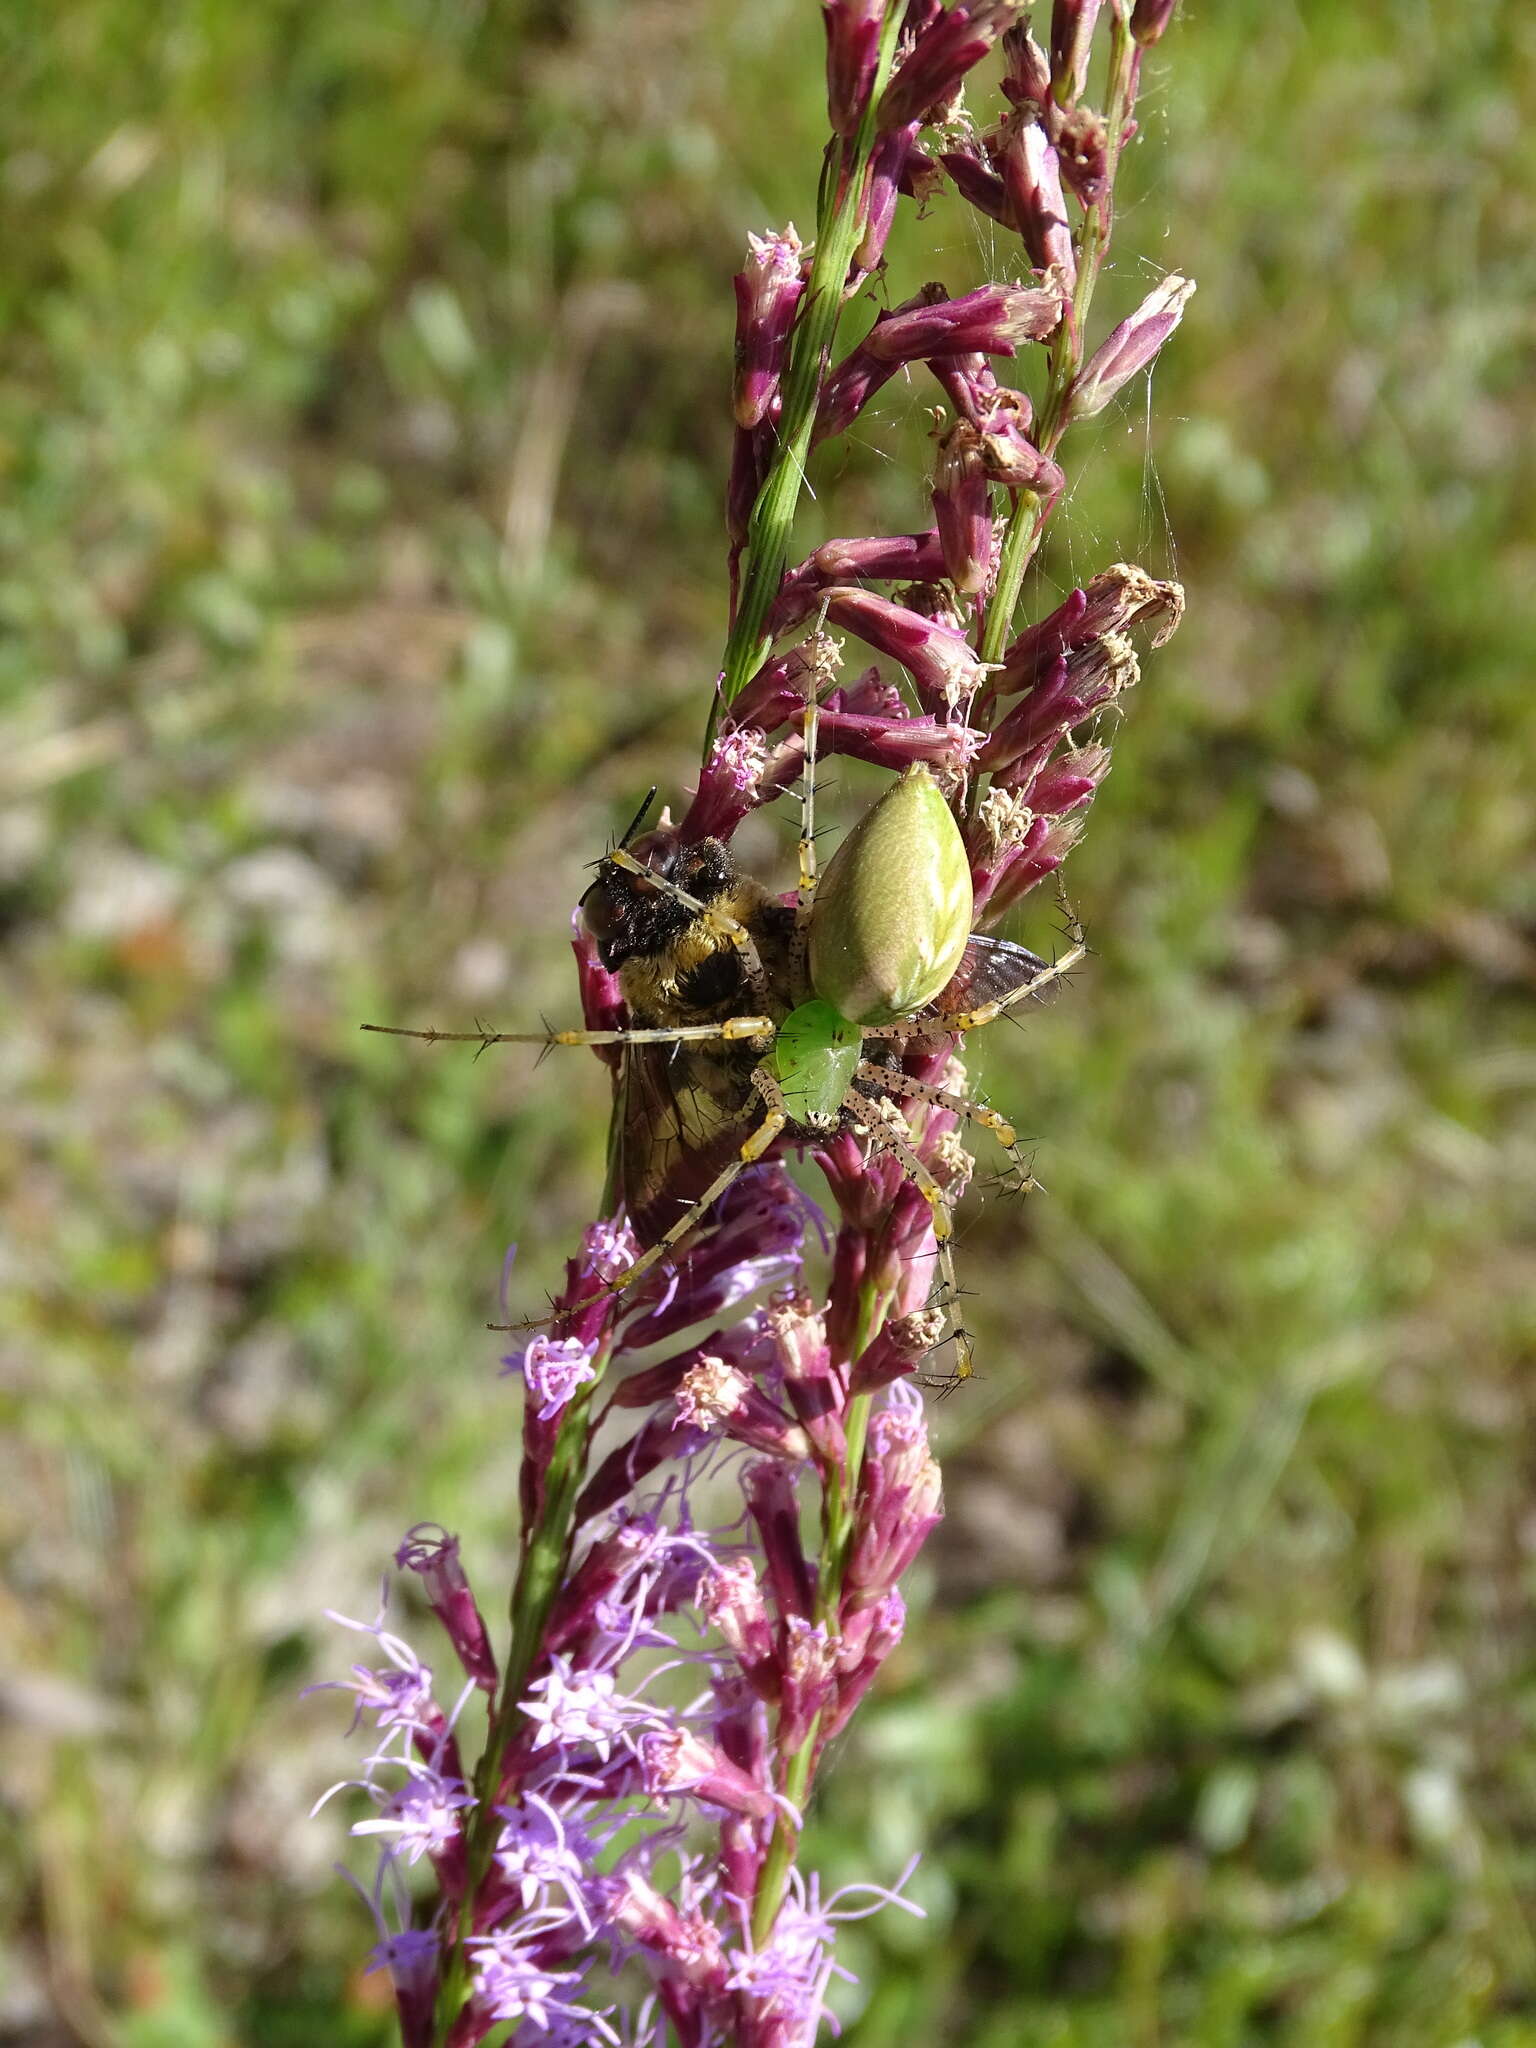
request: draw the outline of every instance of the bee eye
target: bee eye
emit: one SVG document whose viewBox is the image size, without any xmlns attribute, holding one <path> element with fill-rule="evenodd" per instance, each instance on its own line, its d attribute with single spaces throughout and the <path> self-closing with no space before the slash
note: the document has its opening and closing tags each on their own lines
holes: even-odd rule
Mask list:
<svg viewBox="0 0 1536 2048">
<path fill-rule="evenodd" d="M 627 848 L 629 855 L 639 864 L 665 874 L 669 871 L 671 859 L 676 850 L 676 834 L 668 830 L 656 829 L 637 838 Z"/>
<path fill-rule="evenodd" d="M 581 899 L 582 918 L 588 933 L 600 944 L 614 938 L 620 921 L 620 909 L 604 880 L 599 880 L 592 885 Z"/>
</svg>

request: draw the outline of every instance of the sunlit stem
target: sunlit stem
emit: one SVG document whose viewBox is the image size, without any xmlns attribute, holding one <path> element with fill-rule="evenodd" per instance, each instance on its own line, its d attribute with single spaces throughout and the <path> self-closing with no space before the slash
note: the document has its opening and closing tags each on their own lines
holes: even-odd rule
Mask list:
<svg viewBox="0 0 1536 2048">
<path fill-rule="evenodd" d="M 763 628 L 788 562 L 794 519 L 805 477 L 820 396 L 827 377 L 850 266 L 864 229 L 869 167 L 876 136 L 876 110 L 891 70 L 905 0 L 887 0 L 875 77 L 866 108 L 853 139 L 831 144 L 819 194 L 815 248 L 802 309 L 793 334 L 783 383 L 777 452 L 750 516 L 746 546 L 746 568 L 740 601 L 724 654 L 720 689 L 707 726 L 705 752 L 712 743 L 720 707 L 731 703 L 761 667 L 771 643 Z"/>
<path fill-rule="evenodd" d="M 1139 52 L 1127 26 L 1124 6 L 1116 4 L 1111 23 L 1107 109 L 1106 171 L 1099 199 L 1087 209 L 1079 235 L 1078 262 L 1071 317 L 1063 321 L 1050 346 L 1048 382 L 1037 420 L 1036 444 L 1046 456 L 1053 456 L 1067 428 L 1067 405 L 1073 382 L 1082 364 L 1087 317 L 1112 230 L 1114 185 L 1122 149 L 1122 135 L 1135 96 Z M 997 581 L 986 611 L 978 651 L 983 662 L 997 663 L 1013 636 L 1013 624 L 1027 570 L 1040 545 L 1051 504 L 1030 491 L 1010 492 L 1011 503 L 1000 551 Z M 967 811 L 973 816 L 981 798 L 981 777 L 972 780 Z"/>
<path fill-rule="evenodd" d="M 845 1416 L 846 1460 L 842 1467 L 827 1470 L 823 1475 L 822 1546 L 816 1597 L 818 1622 L 833 1627 L 841 1602 L 842 1582 L 854 1532 L 854 1506 L 867 1435 L 871 1396 L 853 1398 Z M 760 1875 L 752 1916 L 752 1937 L 755 1948 L 770 1940 L 783 1899 L 787 1877 L 798 1846 L 799 1832 L 783 1817 L 776 1824 Z M 802 1817 L 811 1786 L 819 1728 L 817 1724 L 787 1763 L 782 1790 Z M 891 1309 L 893 1299 L 866 1281 L 861 1287 L 858 1319 L 851 1354 L 855 1359 L 879 1332 Z"/>
<path fill-rule="evenodd" d="M 593 1357 L 594 1377 L 575 1392 L 563 1415 L 546 1475 L 543 1503 L 536 1521 L 526 1530 L 510 1604 L 511 1634 L 501 1686 L 472 1786 L 476 1800 L 467 1829 L 465 1883 L 452 1947 L 444 1959 L 435 2017 L 437 2048 L 445 2048 L 468 1993 L 468 1962 L 464 1943 L 472 1928 L 473 1905 L 493 1862 L 500 1821 L 496 1812 L 505 1755 L 518 1730 L 528 1679 L 540 1652 L 553 1600 L 567 1575 L 574 1532 L 576 1502 L 586 1473 L 592 1428 L 591 1405 L 609 1359 L 606 1345 Z"/>
</svg>

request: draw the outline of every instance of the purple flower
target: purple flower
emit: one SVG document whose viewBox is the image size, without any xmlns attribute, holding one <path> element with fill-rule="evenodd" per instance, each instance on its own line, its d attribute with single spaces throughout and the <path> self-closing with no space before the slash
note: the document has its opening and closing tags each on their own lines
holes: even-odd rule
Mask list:
<svg viewBox="0 0 1536 2048">
<path fill-rule="evenodd" d="M 566 1909 L 590 1936 L 592 1926 L 585 1895 L 593 1875 L 594 1844 L 584 1830 L 530 1787 L 517 1807 L 497 1806 L 496 1811 L 504 1824 L 495 1844 L 495 1862 L 508 1891 L 523 1913 L 550 1905 L 553 1891 L 562 1895 Z"/>
<path fill-rule="evenodd" d="M 565 1751 L 588 1744 L 602 1762 L 607 1760 L 615 1746 L 635 1730 L 655 1727 L 660 1717 L 655 1707 L 622 1694 L 611 1671 L 575 1668 L 566 1656 L 554 1656 L 548 1674 L 532 1682 L 522 1705 L 523 1716 L 533 1726 L 532 1747 L 535 1752 L 550 1747 Z"/>
<path fill-rule="evenodd" d="M 578 1988 L 582 1979 L 578 1971 L 552 1969 L 533 1955 L 525 1931 L 503 1931 L 471 1938 L 466 1945 L 474 1955 L 474 2001 L 487 2017 L 497 2021 L 524 2021 L 547 2035 L 563 2022 L 586 2029 L 576 2039 L 617 2044 L 619 2038 L 604 2016 L 576 2003 L 568 1994 Z"/>
<path fill-rule="evenodd" d="M 393 1669 L 381 1670 L 361 1664 L 352 1665 L 352 1681 L 323 1681 L 305 1691 L 350 1690 L 355 1694 L 355 1708 L 349 1731 L 355 1730 L 364 1712 L 373 1714 L 378 1729 L 404 1732 L 405 1736 L 433 1735 L 444 1726 L 444 1718 L 432 1695 L 433 1672 L 420 1662 L 409 1643 L 382 1628 L 387 1592 L 373 1624 L 363 1623 L 326 1609 L 326 1618 L 345 1628 L 374 1636 Z"/>
<path fill-rule="evenodd" d="M 596 1347 L 573 1337 L 555 1338 L 539 1333 L 530 1340 L 521 1352 L 508 1355 L 503 1361 L 503 1374 L 520 1373 L 535 1404 L 538 1421 L 547 1423 L 561 1413 L 579 1387 L 596 1379 L 594 1360 Z"/>
<path fill-rule="evenodd" d="M 476 1802 L 461 1778 L 443 1775 L 422 1764 L 410 1764 L 411 1776 L 384 1799 L 378 1817 L 354 1823 L 350 1832 L 356 1836 L 392 1836 L 397 1852 L 412 1866 L 424 1856 L 440 1856 L 458 1843 L 461 1835 L 461 1814 Z"/>
<path fill-rule="evenodd" d="M 836 1208 L 836 1239 L 777 1157 L 755 1163 L 631 1286 L 629 1269 L 716 1166 L 685 1154 L 631 1221 L 611 1215 L 586 1231 L 545 1324 L 502 1361 L 523 1378 L 519 1541 L 504 1644 L 478 1605 L 452 1534 L 422 1523 L 398 1547 L 466 1677 L 448 1710 L 433 1698 L 432 1673 L 383 1621 L 344 1624 L 375 1639 L 380 1659 L 342 1681 L 373 1740 L 352 1781 L 370 1804 L 353 1831 L 377 1844 L 372 1966 L 391 1970 L 405 2048 L 469 2048 L 493 2036 L 523 2047 L 810 2048 L 828 2014 L 836 1922 L 902 1899 L 867 1885 L 828 1902 L 796 1867 L 802 1811 L 824 1756 L 904 1636 L 903 1578 L 943 1512 L 918 1379 L 950 1329 L 937 1231 L 972 1171 L 955 1110 L 900 1087 L 967 1090 L 941 999 L 931 1022 L 883 1048 L 892 1065 L 812 1152 Z M 1118 0 L 1103 113 L 1081 102 L 1100 0 L 1053 0 L 1048 55 L 1024 28 L 1022 0 L 824 0 L 832 136 L 819 197 L 815 264 L 792 228 L 752 238 L 736 283 L 734 434 L 725 508 L 730 626 L 699 783 L 686 815 L 631 842 L 637 859 L 721 841 L 804 773 L 809 706 L 819 706 L 819 750 L 897 771 L 926 762 L 956 805 L 975 906 L 991 919 L 1062 863 L 1109 763 L 1102 736 L 1075 737 L 1138 678 L 1137 629 L 1157 644 L 1178 622 L 1178 587 L 1117 563 L 1012 640 L 990 599 L 1005 561 L 1013 593 L 1064 488 L 1063 428 L 1105 406 L 1173 330 L 1191 287 L 1169 278 L 1084 366 L 1082 331 L 1113 222 L 1112 172 L 1133 125 L 1140 48 L 1163 32 L 1170 0 Z M 826 540 L 787 569 L 804 449 L 850 426 L 894 374 L 920 362 L 941 396 L 929 531 Z M 840 312 L 879 263 L 901 199 L 924 207 L 947 172 L 967 202 L 1020 239 L 1003 278 L 953 296 L 936 283 L 882 313 L 829 372 Z M 572 932 L 582 1013 L 593 1033 L 658 1022 L 636 977 L 613 973 L 582 918 Z M 959 119 L 958 89 L 1001 37 L 1003 107 Z M 996 370 L 1032 339 L 1050 344 L 1040 415 Z M 766 909 L 760 939 L 776 1016 L 791 928 Z M 487 1695 L 485 1748 L 466 1765 L 456 1723 L 476 1689 Z M 807 1292 L 806 1227 L 831 1251 L 826 1288 Z M 728 1499 L 723 1529 L 697 1526 L 704 1488 Z M 893 69 L 874 104 L 883 33 L 900 25 Z M 429 1885 L 422 1928 L 411 1927 L 406 1873 Z M 918 142 L 930 120 L 948 124 L 939 158 Z M 1079 277 L 1065 193 L 1083 210 Z M 612 1041 L 593 1049 L 618 1076 L 630 1054 Z M 872 650 L 847 664 L 843 632 Z"/>
</svg>

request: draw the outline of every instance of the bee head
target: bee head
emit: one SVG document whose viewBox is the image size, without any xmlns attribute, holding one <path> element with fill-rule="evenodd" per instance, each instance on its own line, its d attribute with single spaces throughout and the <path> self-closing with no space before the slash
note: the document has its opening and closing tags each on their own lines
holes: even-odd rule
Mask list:
<svg viewBox="0 0 1536 2048">
<path fill-rule="evenodd" d="M 614 972 L 628 959 L 663 953 L 699 914 L 664 888 L 607 857 L 597 863 L 597 878 L 582 898 L 581 909 L 586 928 L 596 942 L 603 965 Z M 736 878 L 735 864 L 727 848 L 717 839 L 683 842 L 675 829 L 661 826 L 634 839 L 625 851 L 663 883 L 669 883 L 707 905 L 731 887 Z"/>
</svg>

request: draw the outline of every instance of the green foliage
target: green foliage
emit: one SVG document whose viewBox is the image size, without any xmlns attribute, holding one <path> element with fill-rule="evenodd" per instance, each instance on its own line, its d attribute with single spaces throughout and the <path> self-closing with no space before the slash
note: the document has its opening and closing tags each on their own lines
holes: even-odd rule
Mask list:
<svg viewBox="0 0 1536 2048">
<path fill-rule="evenodd" d="M 0 283 L 0 914 L 8 946 L 0 1325 L 12 1477 L 0 1514 L 9 1596 L 2 2039 L 382 2044 L 391 2031 L 360 1908 L 329 1876 L 345 1812 L 303 1813 L 355 1760 L 335 1696 L 296 1697 L 355 1653 L 318 1609 L 372 1613 L 380 1567 L 409 1520 L 449 1522 L 486 1597 L 510 1580 L 515 1414 L 486 1334 L 503 1243 L 521 1238 L 517 1288 L 536 1301 L 602 1186 L 604 1069 L 407 1053 L 356 1024 L 575 1016 L 563 921 L 592 856 L 650 781 L 685 786 L 722 637 L 731 274 L 746 230 L 811 213 L 821 118 L 817 8 L 587 5 L 84 0 L 11 20 Z M 1528 770 L 1536 635 L 1529 480 L 1533 37 L 1523 9 L 1240 5 L 1190 8 L 1152 59 L 1102 317 L 1119 318 L 1165 261 L 1201 287 L 1155 378 L 1066 442 L 1073 501 L 1029 602 L 1133 554 L 1189 585 L 1188 622 L 1149 667 L 1070 874 L 1097 958 L 1061 1000 L 974 1054 L 1033 1137 L 1048 1196 L 961 1214 L 982 1380 L 943 1408 L 949 1513 L 905 1647 L 830 1778 L 812 1852 L 833 1882 L 894 1875 L 918 1847 L 925 1924 L 890 1915 L 849 1929 L 855 2048 L 921 2041 L 1073 2048 L 1536 2048 L 1532 1938 L 1530 1288 L 1517 1238 L 1532 1162 Z M 908 530 L 921 516 L 926 392 L 898 378 L 872 433 L 813 471 L 805 535 Z M 977 281 L 993 238 L 944 201 L 897 246 L 889 292 Z M 857 773 L 830 799 L 834 823 L 859 814 Z M 753 862 L 792 861 L 765 825 Z"/>
</svg>

